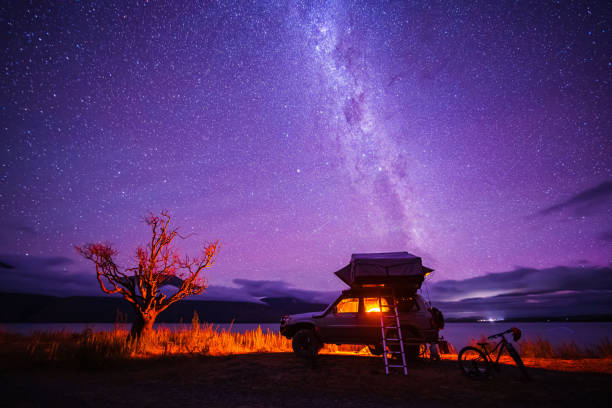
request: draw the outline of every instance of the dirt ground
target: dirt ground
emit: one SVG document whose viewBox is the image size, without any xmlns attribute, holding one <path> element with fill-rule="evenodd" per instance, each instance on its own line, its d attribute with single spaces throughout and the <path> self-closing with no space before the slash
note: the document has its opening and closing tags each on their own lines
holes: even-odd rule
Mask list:
<svg viewBox="0 0 612 408">
<path fill-rule="evenodd" d="M 356 407 L 536 406 L 609 407 L 612 395 L 612 374 L 531 368 L 532 382 L 523 381 L 516 366 L 504 366 L 491 380 L 477 381 L 464 377 L 453 360 L 439 362 L 419 361 L 410 364 L 408 377 L 398 372 L 385 376 L 382 358 L 340 355 L 318 356 L 315 367 L 290 353 L 237 355 L 222 357 L 187 357 L 157 360 L 137 360 L 97 370 L 48 366 L 16 369 L 0 362 L 0 406 L 13 407 L 229 407 L 298 407 L 333 408 Z"/>
</svg>

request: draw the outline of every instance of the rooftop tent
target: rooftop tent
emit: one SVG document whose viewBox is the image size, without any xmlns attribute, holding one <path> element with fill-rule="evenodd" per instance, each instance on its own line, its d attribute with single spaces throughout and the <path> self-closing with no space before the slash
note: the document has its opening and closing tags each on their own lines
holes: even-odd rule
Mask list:
<svg viewBox="0 0 612 408">
<path fill-rule="evenodd" d="M 341 280 L 351 287 L 372 284 L 383 284 L 404 285 L 412 287 L 416 289 L 420 288 L 426 274 L 433 270 L 423 266 L 421 258 L 406 252 L 393 252 L 389 253 L 353 254 L 350 263 L 335 273 Z"/>
</svg>

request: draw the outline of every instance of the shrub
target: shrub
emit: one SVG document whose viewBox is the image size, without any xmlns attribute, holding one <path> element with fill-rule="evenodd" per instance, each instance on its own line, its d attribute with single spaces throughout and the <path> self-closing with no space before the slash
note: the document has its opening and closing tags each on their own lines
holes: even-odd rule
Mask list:
<svg viewBox="0 0 612 408">
<path fill-rule="evenodd" d="M 603 358 L 612 357 L 612 343 L 608 337 L 602 339 L 596 347 L 595 351 L 597 355 L 598 356 Z"/>
<path fill-rule="evenodd" d="M 525 357 L 544 358 L 554 358 L 556 354 L 550 342 L 547 340 L 540 338 L 533 340 L 525 340 L 519 343 L 520 347 L 520 354 Z"/>
<path fill-rule="evenodd" d="M 562 359 L 573 360 L 578 359 L 582 359 L 588 355 L 573 341 L 570 342 L 564 342 L 555 348 L 555 357 Z"/>
</svg>

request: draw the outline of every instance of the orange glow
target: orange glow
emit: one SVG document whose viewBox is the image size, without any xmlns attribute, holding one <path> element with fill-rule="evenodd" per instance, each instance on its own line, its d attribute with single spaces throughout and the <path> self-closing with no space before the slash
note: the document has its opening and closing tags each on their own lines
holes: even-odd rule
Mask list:
<svg viewBox="0 0 612 408">
<path fill-rule="evenodd" d="M 359 299 L 357 298 L 345 298 L 338 303 L 336 307 L 336 312 L 339 313 L 356 313 L 358 312 L 359 304 Z"/>
<path fill-rule="evenodd" d="M 0 359 L 9 356 L 27 356 L 38 362 L 79 361 L 83 356 L 83 344 L 87 347 L 87 358 L 94 358 L 98 361 L 123 358 L 143 359 L 181 355 L 191 357 L 202 355 L 219 356 L 254 353 L 292 353 L 291 341 L 280 334 L 259 328 L 242 332 L 216 327 L 212 324 L 192 324 L 176 330 L 161 327 L 154 330 L 152 336 L 146 338 L 136 347 L 136 343 L 125 342 L 130 330 L 123 324 L 117 323 L 114 331 L 86 331 L 80 334 L 63 331 L 56 332 L 42 331 L 26 336 L 0 331 Z M 538 368 L 548 370 L 572 372 L 598 372 L 612 374 L 612 357 L 602 347 L 609 347 L 609 340 L 604 339 L 599 342 L 599 354 L 594 356 L 568 360 L 558 357 L 560 349 L 555 351 L 547 340 L 540 339 L 538 343 L 522 343 L 529 346 L 525 353 L 521 352 L 521 357 L 528 368 Z M 319 354 L 338 355 L 355 355 L 372 358 L 368 348 L 361 345 L 348 345 L 325 344 Z M 441 354 L 441 359 L 457 361 L 456 349 L 450 344 L 450 354 Z M 515 364 L 510 355 L 501 355 L 500 363 L 510 365 Z M 534 353 L 552 353 L 547 357 L 534 357 Z M 544 344 L 548 345 L 542 349 L 537 349 Z"/>
<path fill-rule="evenodd" d="M 380 307 L 382 304 L 382 312 L 389 312 L 389 305 L 386 298 L 380 298 L 380 304 L 379 302 L 379 298 L 364 298 L 364 308 L 367 313 L 373 313 L 377 312 L 380 313 Z"/>
</svg>

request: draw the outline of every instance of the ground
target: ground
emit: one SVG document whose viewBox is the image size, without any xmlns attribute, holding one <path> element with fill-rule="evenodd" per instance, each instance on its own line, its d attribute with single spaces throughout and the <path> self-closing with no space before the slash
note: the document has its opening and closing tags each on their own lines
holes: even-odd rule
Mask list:
<svg viewBox="0 0 612 408">
<path fill-rule="evenodd" d="M 533 381 L 525 382 L 515 366 L 504 366 L 494 378 L 484 381 L 475 381 L 464 377 L 453 359 L 437 362 L 422 360 L 410 364 L 408 376 L 404 376 L 398 371 L 386 377 L 381 358 L 347 355 L 319 355 L 314 366 L 289 353 L 266 353 L 218 357 L 202 356 L 128 361 L 97 369 L 85 369 L 68 366 L 56 367 L 48 365 L 20 369 L 0 362 L 1 407 L 52 407 L 56 406 L 107 407 L 312 407 L 320 408 L 371 407 L 518 406 L 586 406 L 591 407 L 608 406 L 611 399 L 612 379 L 609 361 L 602 365 L 605 372 L 561 371 L 531 367 Z"/>
</svg>

